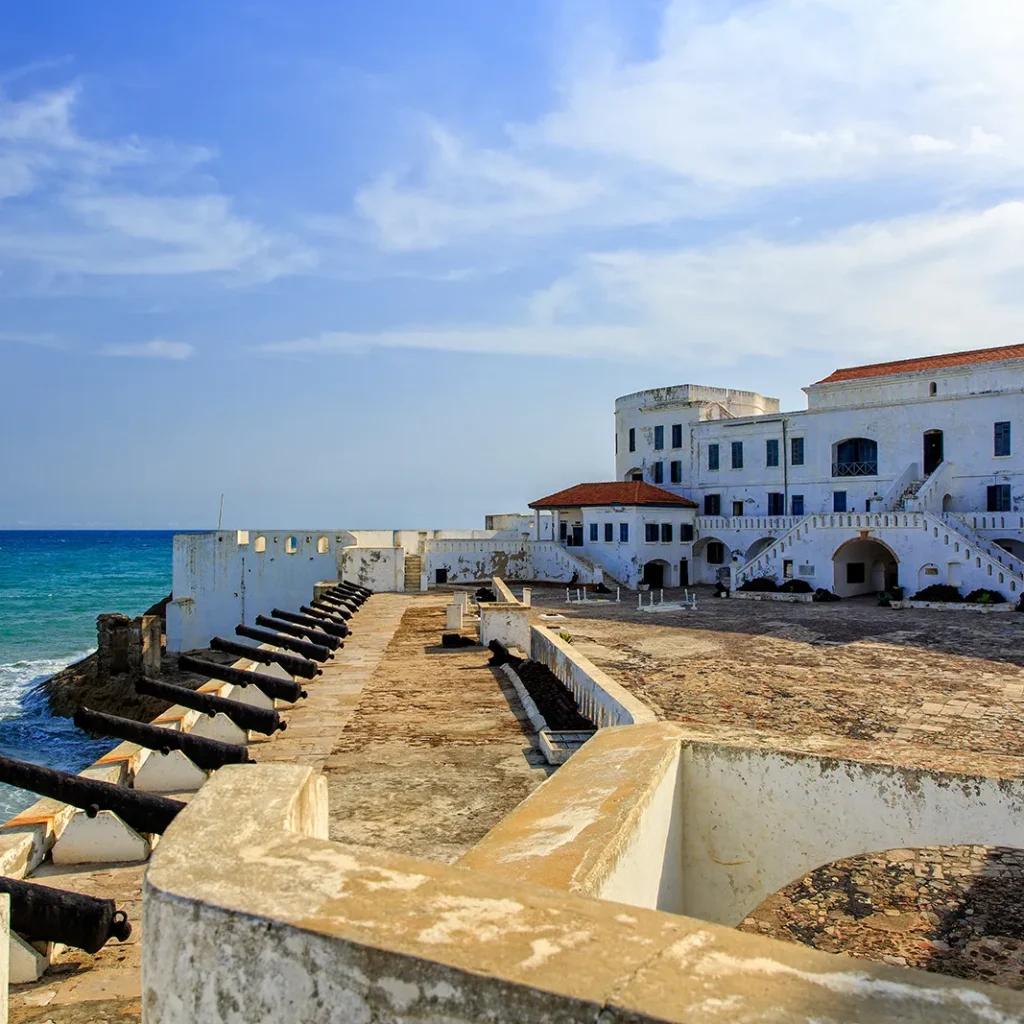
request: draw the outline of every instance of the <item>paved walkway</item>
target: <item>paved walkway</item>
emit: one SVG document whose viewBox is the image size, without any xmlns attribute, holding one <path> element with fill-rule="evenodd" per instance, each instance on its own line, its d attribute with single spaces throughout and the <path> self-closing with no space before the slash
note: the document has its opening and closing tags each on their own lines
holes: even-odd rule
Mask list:
<svg viewBox="0 0 1024 1024">
<path fill-rule="evenodd" d="M 10 1024 L 92 1024 L 103 1021 L 131 1024 L 141 1021 L 141 890 L 145 864 L 56 867 L 47 861 L 31 878 L 47 885 L 115 900 L 128 913 L 134 932 L 125 944 L 113 940 L 93 956 L 76 949 L 66 949 L 37 983 L 10 988 Z M 353 632 L 333 660 L 323 664 L 324 673 L 306 686 L 309 697 L 283 714 L 289 724 L 286 730 L 252 745 L 253 756 L 259 761 L 287 761 L 323 767 L 357 704 L 364 686 L 370 680 L 415 596 L 398 594 L 374 594 L 364 603 L 352 620 Z"/>
</svg>

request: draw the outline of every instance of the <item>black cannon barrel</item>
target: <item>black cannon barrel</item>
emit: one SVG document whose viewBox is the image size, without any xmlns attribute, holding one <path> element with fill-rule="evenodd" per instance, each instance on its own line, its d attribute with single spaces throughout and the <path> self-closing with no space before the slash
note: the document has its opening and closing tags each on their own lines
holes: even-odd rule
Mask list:
<svg viewBox="0 0 1024 1024">
<path fill-rule="evenodd" d="M 73 720 L 76 726 L 88 731 L 132 742 L 151 750 L 159 751 L 180 750 L 200 768 L 213 771 L 225 764 L 252 763 L 245 745 L 228 743 L 195 735 L 191 733 L 142 723 L 95 711 L 82 706 L 75 712 Z"/>
<path fill-rule="evenodd" d="M 320 662 L 324 662 L 334 658 L 332 651 L 324 646 L 297 639 L 267 630 L 239 624 L 235 630 L 236 635 L 274 645 L 297 653 Z"/>
<path fill-rule="evenodd" d="M 0 755 L 0 781 L 83 809 L 92 818 L 101 810 L 111 810 L 132 828 L 141 833 L 162 833 L 185 804 L 170 798 L 138 791 L 112 783 L 87 778 L 39 766 Z"/>
<path fill-rule="evenodd" d="M 276 698 L 293 703 L 307 696 L 306 692 L 298 683 L 268 675 L 244 670 L 189 656 L 183 655 L 178 658 L 178 669 L 204 675 L 243 687 L 254 685 L 269 698 Z"/>
<path fill-rule="evenodd" d="M 304 614 L 312 616 L 319 619 L 347 626 L 346 620 L 339 614 L 325 607 L 302 605 L 299 610 Z"/>
<path fill-rule="evenodd" d="M 325 592 L 326 595 L 334 597 L 338 599 L 352 601 L 357 604 L 363 604 L 367 598 L 367 595 L 355 589 L 344 586 L 338 586 Z"/>
<path fill-rule="evenodd" d="M 265 665 L 278 664 L 293 676 L 311 679 L 322 673 L 322 669 L 314 662 L 307 659 L 264 648 L 255 648 L 249 645 L 217 637 L 210 639 L 209 645 L 211 649 L 247 658 Z"/>
<path fill-rule="evenodd" d="M 351 581 L 338 581 L 332 589 L 348 591 L 359 594 L 364 597 L 370 596 L 373 592 L 371 589 L 357 584 Z"/>
<path fill-rule="evenodd" d="M 303 626 L 315 628 L 343 640 L 351 632 L 347 626 L 323 620 L 307 615 L 274 608 L 271 613 L 277 619 Z"/>
<path fill-rule="evenodd" d="M 52 941 L 82 949 L 91 954 L 97 953 L 112 936 L 123 942 L 131 935 L 132 929 L 125 912 L 117 909 L 114 901 L 0 876 L 0 893 L 10 894 L 10 928 L 33 941 Z"/>
<path fill-rule="evenodd" d="M 240 728 L 270 735 L 277 729 L 283 730 L 287 725 L 275 710 L 259 708 L 209 693 L 203 693 L 174 685 L 143 678 L 135 682 L 135 688 L 138 693 L 157 697 L 213 716 L 218 713 L 223 713 Z"/>
<path fill-rule="evenodd" d="M 255 620 L 258 626 L 273 629 L 300 639 L 306 639 L 327 648 L 333 651 L 344 645 L 341 640 L 316 628 L 305 626 L 300 626 L 265 615 L 257 615 Z"/>
<path fill-rule="evenodd" d="M 349 603 L 344 603 L 335 598 L 325 595 L 314 599 L 314 606 L 321 607 L 340 615 L 347 620 L 351 618 L 358 608 Z"/>
</svg>

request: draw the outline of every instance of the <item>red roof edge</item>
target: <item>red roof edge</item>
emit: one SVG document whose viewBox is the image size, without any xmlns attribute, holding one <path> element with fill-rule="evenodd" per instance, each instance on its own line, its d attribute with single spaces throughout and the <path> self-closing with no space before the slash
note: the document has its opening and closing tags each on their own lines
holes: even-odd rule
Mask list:
<svg viewBox="0 0 1024 1024">
<path fill-rule="evenodd" d="M 826 384 L 903 373 L 919 372 L 1024 358 L 1024 343 L 984 349 L 978 349 L 917 358 L 892 361 L 838 369 L 815 384 Z"/>
<path fill-rule="evenodd" d="M 589 507 L 610 505 L 637 506 L 674 506 L 684 508 L 698 508 L 696 502 L 642 481 L 611 481 L 613 482 L 582 483 L 547 496 L 530 503 L 529 507 L 535 509 L 588 506 Z"/>
</svg>

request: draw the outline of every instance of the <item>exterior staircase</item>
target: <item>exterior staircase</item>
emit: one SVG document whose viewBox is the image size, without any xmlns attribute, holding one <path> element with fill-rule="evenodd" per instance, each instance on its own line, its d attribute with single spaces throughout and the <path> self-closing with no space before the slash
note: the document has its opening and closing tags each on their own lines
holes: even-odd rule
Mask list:
<svg viewBox="0 0 1024 1024">
<path fill-rule="evenodd" d="M 404 590 L 407 592 L 421 592 L 421 579 L 423 560 L 422 556 L 418 554 L 411 554 L 407 553 L 405 556 L 404 571 Z"/>
<path fill-rule="evenodd" d="M 892 511 L 899 512 L 905 511 L 909 500 L 915 499 L 925 480 L 912 480 L 904 489 L 902 493 L 893 504 Z"/>
</svg>

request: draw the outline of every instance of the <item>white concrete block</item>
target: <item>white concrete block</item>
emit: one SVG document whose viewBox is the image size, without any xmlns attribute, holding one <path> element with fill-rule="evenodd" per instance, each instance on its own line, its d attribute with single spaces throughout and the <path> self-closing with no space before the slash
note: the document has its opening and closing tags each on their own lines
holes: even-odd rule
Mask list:
<svg viewBox="0 0 1024 1024">
<path fill-rule="evenodd" d="M 142 861 L 148 858 L 150 851 L 150 843 L 110 810 L 101 810 L 95 818 L 89 818 L 84 811 L 79 811 L 73 816 L 53 847 L 52 856 L 54 864 L 106 863 Z"/>
<path fill-rule="evenodd" d="M 173 792 L 191 792 L 199 789 L 207 779 L 207 773 L 196 765 L 189 757 L 179 750 L 170 750 L 167 754 L 157 751 L 152 751 L 134 777 L 134 788 L 141 791 L 162 793 Z"/>
<path fill-rule="evenodd" d="M 454 593 L 454 602 L 461 607 L 464 614 L 467 611 L 469 602 L 469 596 L 466 592 L 461 591 Z"/>
<path fill-rule="evenodd" d="M 217 713 L 212 719 L 206 715 L 200 718 L 190 731 L 197 736 L 235 744 L 246 744 L 248 737 L 246 732 L 231 721 L 228 717 L 221 713 Z"/>
<path fill-rule="evenodd" d="M 532 606 L 532 588 L 523 588 L 522 595 L 522 604 L 527 607 Z"/>
<path fill-rule="evenodd" d="M 8 978 L 10 984 L 22 984 L 35 982 L 40 978 L 49 966 L 52 947 L 50 943 L 41 944 L 47 952 L 42 952 L 13 932 L 9 932 L 8 955 Z M 7 984 L 3 988 L 3 1013 L 0 1017 L 0 1024 L 7 1021 Z"/>
<path fill-rule="evenodd" d="M 461 630 L 463 626 L 464 607 L 457 603 L 451 603 L 446 610 L 446 624 L 445 628 L 448 630 Z"/>
<path fill-rule="evenodd" d="M 251 684 L 245 687 L 233 686 L 224 694 L 227 698 L 249 706 L 272 710 L 274 706 L 273 700 L 265 695 L 257 686 Z"/>
</svg>

